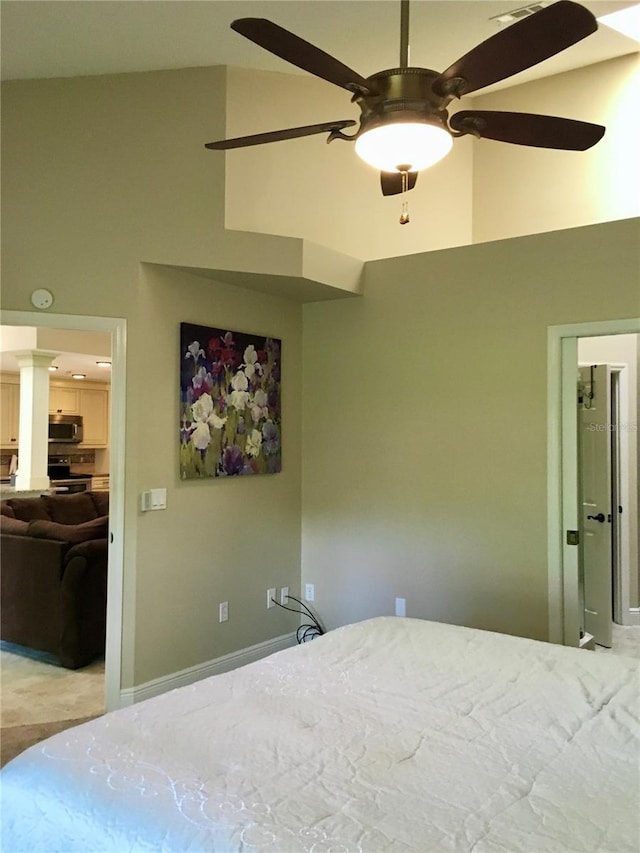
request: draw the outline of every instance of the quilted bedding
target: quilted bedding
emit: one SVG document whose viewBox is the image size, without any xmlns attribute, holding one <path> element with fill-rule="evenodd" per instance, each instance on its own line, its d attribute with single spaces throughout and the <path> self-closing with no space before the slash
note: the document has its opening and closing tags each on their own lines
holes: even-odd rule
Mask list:
<svg viewBox="0 0 640 853">
<path fill-rule="evenodd" d="M 492 851 L 535 853 L 542 851 L 637 851 L 640 847 L 640 747 L 637 661 L 421 620 L 384 617 L 346 626 L 307 644 L 99 718 L 36 745 L 9 763 L 1 773 L 3 852 L 150 851 L 298 853 L 350 853 L 354 851 Z"/>
</svg>

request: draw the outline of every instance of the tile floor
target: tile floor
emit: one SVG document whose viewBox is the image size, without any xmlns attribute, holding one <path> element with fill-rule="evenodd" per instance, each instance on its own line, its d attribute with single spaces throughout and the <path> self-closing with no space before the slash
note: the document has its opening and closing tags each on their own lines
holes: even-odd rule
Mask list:
<svg viewBox="0 0 640 853">
<path fill-rule="evenodd" d="M 640 659 L 640 626 L 623 626 L 613 623 L 613 644 L 611 650 L 600 646 L 596 646 L 596 653 L 602 653 L 620 655 Z"/>
</svg>

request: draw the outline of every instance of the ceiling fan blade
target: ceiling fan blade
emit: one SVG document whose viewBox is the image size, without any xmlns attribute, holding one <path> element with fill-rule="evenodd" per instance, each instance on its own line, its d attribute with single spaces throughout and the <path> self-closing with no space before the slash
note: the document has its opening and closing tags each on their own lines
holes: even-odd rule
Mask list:
<svg viewBox="0 0 640 853">
<path fill-rule="evenodd" d="M 604 126 L 558 117 L 524 113 L 493 111 L 461 111 L 450 117 L 450 126 L 455 130 L 494 140 L 522 145 L 546 148 L 582 151 L 591 148 L 603 137 L 605 130 Z"/>
<path fill-rule="evenodd" d="M 559 1 L 517 22 L 481 43 L 453 64 L 434 81 L 432 90 L 441 96 L 454 95 L 459 97 L 507 78 L 537 64 L 571 46 L 597 30 L 597 22 L 592 13 L 582 6 L 569 0 Z"/>
<path fill-rule="evenodd" d="M 224 150 L 245 147 L 284 140 L 297 138 L 345 128 L 356 124 L 355 120 L 342 120 L 319 124 L 297 127 L 213 142 L 205 144 L 205 148 L 216 150 Z"/>
<path fill-rule="evenodd" d="M 371 87 L 366 79 L 319 48 L 266 19 L 258 18 L 241 18 L 232 22 L 231 28 L 235 31 L 272 53 L 296 66 L 332 83 L 353 92 L 360 89 L 369 91 Z"/>
<path fill-rule="evenodd" d="M 398 194 L 402 192 L 402 174 L 399 172 L 389 172 L 381 171 L 380 175 L 382 194 L 388 196 Z M 407 172 L 407 186 L 406 191 L 413 189 L 416 184 L 418 172 Z"/>
</svg>

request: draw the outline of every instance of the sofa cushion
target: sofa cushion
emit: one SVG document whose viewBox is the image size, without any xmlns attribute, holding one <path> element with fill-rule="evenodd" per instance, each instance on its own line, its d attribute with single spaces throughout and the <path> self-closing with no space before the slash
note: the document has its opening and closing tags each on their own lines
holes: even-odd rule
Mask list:
<svg viewBox="0 0 640 853">
<path fill-rule="evenodd" d="M 93 501 L 99 516 L 109 515 L 109 491 L 92 491 L 88 493 Z"/>
<path fill-rule="evenodd" d="M 0 514 L 0 533 L 15 535 L 27 535 L 30 522 L 18 519 L 7 515 L 3 513 L 4 514 Z"/>
<path fill-rule="evenodd" d="M 44 498 L 40 497 L 32 498 L 10 498 L 9 505 L 13 511 L 16 518 L 24 521 L 39 520 L 37 519 L 47 520 L 51 520 L 51 517 L 44 502 Z"/>
<path fill-rule="evenodd" d="M 35 538 L 56 540 L 74 544 L 83 542 L 93 539 L 101 539 L 107 536 L 108 524 L 108 517 L 104 516 L 78 524 L 63 524 L 52 521 L 40 520 L 33 521 L 28 524 L 28 535 Z"/>
<path fill-rule="evenodd" d="M 5 500 L 0 503 L 0 515 L 5 516 L 12 518 L 15 518 L 15 513 L 11 507 Z"/>
<path fill-rule="evenodd" d="M 48 517 L 56 523 L 71 525 L 80 524 L 98 517 L 98 513 L 90 496 L 86 492 L 68 495 L 46 495 L 41 498 L 48 512 Z"/>
</svg>

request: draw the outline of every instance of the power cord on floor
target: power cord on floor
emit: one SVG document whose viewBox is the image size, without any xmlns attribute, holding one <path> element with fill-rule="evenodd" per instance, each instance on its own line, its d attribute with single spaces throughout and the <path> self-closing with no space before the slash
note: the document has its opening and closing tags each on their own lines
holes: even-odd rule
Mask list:
<svg viewBox="0 0 640 853">
<path fill-rule="evenodd" d="M 279 603 L 273 598 L 271 599 L 273 603 L 282 608 L 291 612 L 298 613 L 311 619 L 311 623 L 301 624 L 296 631 L 296 637 L 298 644 L 304 643 L 324 634 L 325 631 L 319 620 L 311 610 L 301 601 L 293 596 L 288 595 L 288 600 L 292 600 L 298 603 L 304 609 L 291 608 Z"/>
</svg>

